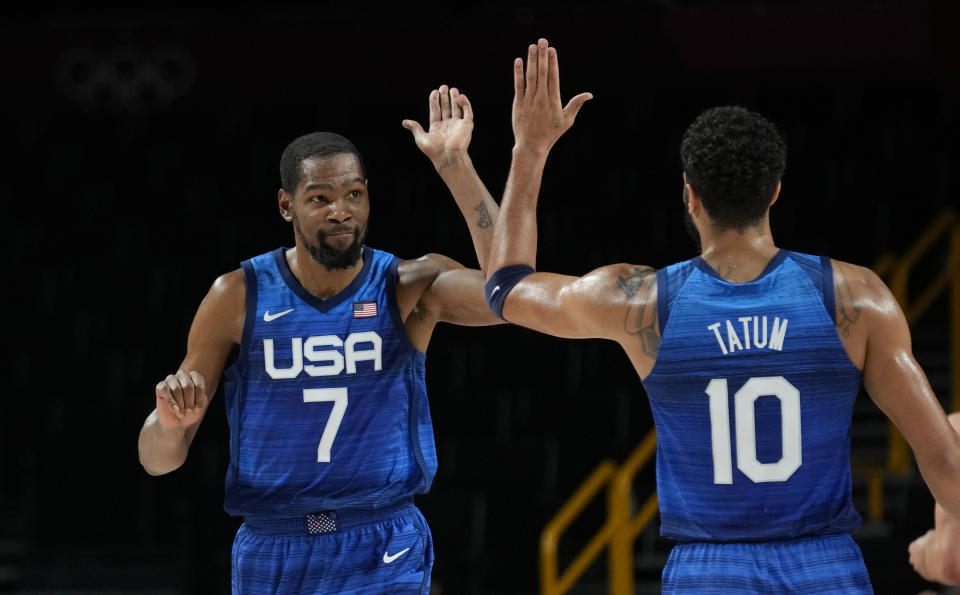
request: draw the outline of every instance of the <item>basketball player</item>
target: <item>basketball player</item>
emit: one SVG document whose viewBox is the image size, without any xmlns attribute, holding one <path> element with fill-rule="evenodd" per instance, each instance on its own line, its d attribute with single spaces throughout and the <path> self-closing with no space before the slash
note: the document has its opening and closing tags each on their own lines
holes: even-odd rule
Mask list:
<svg viewBox="0 0 960 595">
<path fill-rule="evenodd" d="M 324 132 L 300 136 L 286 147 L 280 161 L 279 214 L 293 226 L 294 248 L 280 248 L 243 262 L 240 268 L 218 278 L 200 305 L 189 333 L 186 356 L 177 370 L 156 385 L 156 406 L 139 433 L 139 457 L 148 474 L 165 474 L 182 465 L 222 375 L 230 433 L 230 459 L 225 488 L 225 511 L 244 519 L 233 544 L 232 591 L 236 594 L 428 593 L 433 559 L 431 533 L 411 497 L 428 491 L 437 466 L 433 432 L 425 389 L 425 352 L 437 322 L 484 326 L 500 322 L 483 302 L 483 275 L 437 253 L 407 261 L 364 245 L 370 203 L 365 166 L 356 146 L 340 135 Z M 487 252 L 497 207 L 473 170 L 467 153 L 473 118 L 467 98 L 444 86 L 430 94 L 430 127 L 418 143 L 456 195 L 485 220 L 472 227 L 478 252 Z"/>
<path fill-rule="evenodd" d="M 925 580 L 946 585 L 960 585 L 960 521 L 946 512 L 937 502 L 934 509 L 934 528 L 912 542 L 908 548 L 910 564 Z M 956 431 L 960 432 L 960 412 L 954 412 L 947 417 Z"/>
<path fill-rule="evenodd" d="M 564 108 L 560 101 L 557 53 L 544 39 L 529 47 L 526 68 L 518 57 L 514 64 L 513 157 L 489 256 L 480 253 L 480 262 L 486 262 L 488 303 L 503 319 L 556 337 L 612 339 L 621 345 L 647 390 L 658 434 L 657 475 L 662 534 L 678 541 L 663 572 L 663 593 L 870 593 L 872 588 L 859 548 L 849 535 L 862 521 L 851 502 L 849 447 L 852 409 L 861 379 L 877 405 L 890 417 L 912 446 L 920 469 L 937 499 L 950 514 L 960 514 L 960 442 L 912 355 L 909 330 L 895 299 L 875 274 L 860 266 L 780 249 L 774 244 L 769 225 L 769 207 L 778 199 L 786 149 L 776 129 L 760 115 L 735 106 L 706 110 L 687 129 L 680 148 L 685 181 L 682 195 L 686 216 L 700 240 L 701 256 L 660 269 L 627 264 L 604 266 L 580 278 L 534 271 L 537 239 L 536 206 L 543 169 L 551 147 L 570 126 L 589 94 L 576 95 Z"/>
</svg>

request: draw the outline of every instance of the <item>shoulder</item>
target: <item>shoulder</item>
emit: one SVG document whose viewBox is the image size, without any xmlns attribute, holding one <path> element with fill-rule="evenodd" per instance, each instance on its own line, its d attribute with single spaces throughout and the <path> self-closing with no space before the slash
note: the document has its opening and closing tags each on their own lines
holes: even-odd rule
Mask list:
<svg viewBox="0 0 960 595">
<path fill-rule="evenodd" d="M 233 299 L 245 297 L 246 287 L 246 280 L 244 272 L 241 267 L 215 278 L 207 296 L 219 299 Z"/>
<path fill-rule="evenodd" d="M 594 276 L 598 279 L 603 279 L 614 283 L 620 290 L 626 294 L 632 293 L 637 288 L 656 284 L 657 274 L 657 269 L 649 266 L 624 263 L 620 263 L 596 269 L 587 275 L 587 277 Z"/>
<path fill-rule="evenodd" d="M 880 277 L 869 268 L 840 261 L 833 261 L 835 308 L 835 324 L 848 349 L 857 354 L 865 354 L 872 345 L 890 347 L 894 345 L 909 344 L 909 328 L 903 312 L 896 298 Z M 851 360 L 861 362 L 861 355 L 852 355 Z"/>
<path fill-rule="evenodd" d="M 835 279 L 839 276 L 844 277 L 847 282 L 856 284 L 865 287 L 878 283 L 882 285 L 883 283 L 879 276 L 869 268 L 847 262 L 834 259 L 830 259 Z"/>
<path fill-rule="evenodd" d="M 398 285 L 413 284 L 432 281 L 443 272 L 464 267 L 456 261 L 444 255 L 433 253 L 429 253 L 419 258 L 410 260 L 401 260 L 398 264 L 397 269 Z"/>
<path fill-rule="evenodd" d="M 831 259 L 835 289 L 838 294 L 849 299 L 853 304 L 860 308 L 865 308 L 882 312 L 887 310 L 896 305 L 896 301 L 891 291 L 879 276 L 869 268 L 842 261 Z"/>
<path fill-rule="evenodd" d="M 596 298 L 606 296 L 605 302 L 628 303 L 632 304 L 638 301 L 646 301 L 649 296 L 651 289 L 656 287 L 657 270 L 648 266 L 625 263 L 619 263 L 600 267 L 591 271 L 575 280 L 567 289 L 572 292 Z"/>
<path fill-rule="evenodd" d="M 215 280 L 198 308 L 193 327 L 205 341 L 240 343 L 246 311 L 246 282 L 243 270 L 239 268 L 220 276 Z"/>
<path fill-rule="evenodd" d="M 444 255 L 433 253 L 429 253 L 419 258 L 400 261 L 397 266 L 397 301 L 404 319 L 410 313 L 416 311 L 424 316 L 437 305 L 431 298 L 433 294 L 430 290 L 443 274 L 451 271 L 464 269 L 463 265 Z"/>
<path fill-rule="evenodd" d="M 215 279 L 208 292 L 201 304 L 199 310 L 222 320 L 226 319 L 232 320 L 238 317 L 242 318 L 245 313 L 246 301 L 246 280 L 243 269 L 239 268 L 221 275 Z"/>
<path fill-rule="evenodd" d="M 592 315 L 607 330 L 603 335 L 619 342 L 626 351 L 638 373 L 643 377 L 648 374 L 658 354 L 660 335 L 657 310 L 657 270 L 651 266 L 619 263 L 596 269 L 581 278 L 579 282 L 596 286 L 586 293 L 597 307 L 591 307 Z"/>
</svg>

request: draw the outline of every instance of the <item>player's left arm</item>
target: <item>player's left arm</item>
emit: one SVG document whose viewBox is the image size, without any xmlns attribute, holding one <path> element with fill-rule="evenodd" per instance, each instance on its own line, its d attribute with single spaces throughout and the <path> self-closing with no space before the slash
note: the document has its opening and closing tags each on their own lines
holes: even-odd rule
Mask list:
<svg viewBox="0 0 960 595">
<path fill-rule="evenodd" d="M 418 259 L 403 261 L 398 266 L 398 284 L 397 291 L 398 303 L 409 337 L 418 350 L 425 351 L 434 327 L 439 321 L 466 326 L 486 326 L 503 323 L 487 307 L 483 292 L 485 277 L 481 271 L 467 268 L 447 256 L 431 253 Z"/>
</svg>

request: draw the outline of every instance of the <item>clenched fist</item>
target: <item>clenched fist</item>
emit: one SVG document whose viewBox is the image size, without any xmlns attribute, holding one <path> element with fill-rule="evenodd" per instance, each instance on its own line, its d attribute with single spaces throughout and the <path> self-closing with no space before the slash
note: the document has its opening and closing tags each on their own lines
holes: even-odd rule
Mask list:
<svg viewBox="0 0 960 595">
<path fill-rule="evenodd" d="M 188 426 L 192 425 L 200 420 L 209 401 L 203 376 L 199 372 L 178 370 L 175 374 L 171 374 L 156 385 L 156 404 L 158 420 L 163 427 L 167 428 Z"/>
</svg>

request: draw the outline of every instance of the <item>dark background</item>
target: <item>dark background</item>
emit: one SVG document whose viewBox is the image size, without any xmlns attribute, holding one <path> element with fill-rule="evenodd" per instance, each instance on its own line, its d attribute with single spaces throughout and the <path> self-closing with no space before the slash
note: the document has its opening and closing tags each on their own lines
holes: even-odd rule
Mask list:
<svg viewBox="0 0 960 595">
<path fill-rule="evenodd" d="M 407 258 L 438 251 L 476 267 L 468 234 L 453 201 L 400 122 L 405 116 L 425 121 L 427 93 L 443 82 L 457 86 L 472 99 L 477 120 L 470 154 L 495 197 L 502 191 L 510 158 L 511 61 L 541 35 L 559 49 L 563 98 L 585 90 L 596 95 L 551 154 L 541 195 L 539 268 L 576 275 L 618 260 L 659 267 L 696 254 L 682 227 L 678 143 L 685 126 L 705 107 L 736 102 L 764 113 L 782 128 L 791 151 L 772 225 L 779 245 L 869 265 L 885 251 L 900 253 L 946 205 L 957 205 L 953 181 L 958 162 L 959 10 L 948 1 L 678 2 L 268 3 L 205 9 L 161 6 L 92 9 L 22 5 L 0 16 L 0 93 L 4 175 L 0 178 L 5 327 L 0 444 L 0 591 L 35 592 L 221 593 L 229 589 L 229 548 L 237 523 L 221 510 L 228 442 L 218 395 L 183 468 L 165 477 L 149 478 L 137 463 L 136 433 L 153 404 L 153 385 L 179 364 L 192 315 L 213 280 L 245 259 L 293 240 L 276 207 L 279 153 L 293 137 L 312 130 L 333 130 L 350 137 L 365 155 L 373 203 L 368 243 Z M 518 328 L 465 329 L 442 326 L 435 333 L 426 366 L 441 464 L 432 493 L 417 500 L 433 527 L 437 551 L 435 585 L 447 593 L 522 593 L 536 590 L 538 533 L 600 458 L 622 459 L 650 427 L 649 407 L 628 361 L 612 343 L 548 339 Z M 923 587 L 906 564 L 905 544 L 931 524 L 931 500 L 920 488 L 889 515 L 885 545 L 864 548 L 877 592 L 915 592 Z M 573 548 L 601 523 L 573 532 Z"/>
</svg>

